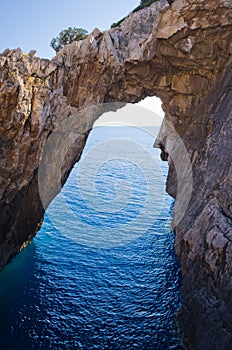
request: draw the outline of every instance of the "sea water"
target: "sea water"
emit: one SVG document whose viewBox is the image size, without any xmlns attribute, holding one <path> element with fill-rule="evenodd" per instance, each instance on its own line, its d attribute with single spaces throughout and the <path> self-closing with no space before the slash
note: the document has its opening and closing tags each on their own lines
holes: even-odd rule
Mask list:
<svg viewBox="0 0 232 350">
<path fill-rule="evenodd" d="M 180 335 L 175 316 L 181 305 L 181 297 L 180 292 L 181 278 L 180 270 L 174 250 L 174 236 L 170 225 L 173 208 L 173 201 L 165 192 L 165 181 L 167 174 L 167 165 L 159 160 L 159 150 L 153 149 L 154 133 L 142 127 L 95 127 L 90 136 L 80 162 L 75 166 L 62 192 L 50 206 L 45 216 L 43 227 L 31 244 L 16 257 L 0 273 L 0 350 L 61 349 L 143 349 L 158 350 L 181 349 Z"/>
</svg>

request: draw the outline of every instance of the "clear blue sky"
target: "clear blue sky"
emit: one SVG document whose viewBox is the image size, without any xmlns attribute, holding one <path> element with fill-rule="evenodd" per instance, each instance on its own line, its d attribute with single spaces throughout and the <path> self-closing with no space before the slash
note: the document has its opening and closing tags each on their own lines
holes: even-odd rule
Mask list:
<svg viewBox="0 0 232 350">
<path fill-rule="evenodd" d="M 140 0 L 117 0 L 113 1 L 103 0 L 99 0 L 95 1 L 91 0 L 42 0 L 38 1 L 28 0 L 2 0 L 0 7 L 0 52 L 7 48 L 14 48 L 21 47 L 25 54 L 34 48 L 37 52 L 36 56 L 51 58 L 55 53 L 50 47 L 50 42 L 52 38 L 58 35 L 60 31 L 68 27 L 81 27 L 91 31 L 96 27 L 102 30 L 108 29 L 112 23 L 118 20 L 126 15 L 139 4 Z"/>
</svg>

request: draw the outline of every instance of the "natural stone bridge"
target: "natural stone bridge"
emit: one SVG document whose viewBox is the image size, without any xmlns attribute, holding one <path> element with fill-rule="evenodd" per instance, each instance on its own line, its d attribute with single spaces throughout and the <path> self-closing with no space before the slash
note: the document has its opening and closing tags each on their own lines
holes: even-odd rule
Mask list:
<svg viewBox="0 0 232 350">
<path fill-rule="evenodd" d="M 128 102 L 135 103 L 147 96 L 157 96 L 161 98 L 166 118 L 155 145 L 162 149 L 163 158 L 167 158 L 169 163 L 167 190 L 172 196 L 177 197 L 174 220 L 176 236 L 175 248 L 182 268 L 184 305 L 181 316 L 186 338 L 192 349 L 230 349 L 232 342 L 232 199 L 231 191 L 232 107 L 232 42 L 232 10 L 230 0 L 175 0 L 171 6 L 166 0 L 160 0 L 149 7 L 132 14 L 117 27 L 103 33 L 96 29 L 85 40 L 67 46 L 51 61 L 34 57 L 33 51 L 26 55 L 19 49 L 6 51 L 0 55 L 0 148 L 1 152 L 0 167 L 1 180 L 0 199 L 0 265 L 3 266 L 32 239 L 41 224 L 44 213 L 38 186 L 38 168 L 44 146 L 52 131 L 57 130 L 63 122 L 75 121 L 76 138 L 68 145 L 61 134 L 57 142 L 63 157 L 56 181 L 52 175 L 58 170 L 51 167 L 46 177 L 46 199 L 47 205 L 66 180 L 73 166 L 80 156 L 93 123 L 105 108 L 103 104 L 110 102 L 118 102 L 122 105 Z M 171 124 L 184 143 L 189 155 L 193 185 L 190 202 L 186 209 L 187 178 L 190 170 L 186 165 L 176 138 L 172 135 Z M 101 106 L 91 109 L 91 113 L 83 112 L 88 106 Z"/>
</svg>

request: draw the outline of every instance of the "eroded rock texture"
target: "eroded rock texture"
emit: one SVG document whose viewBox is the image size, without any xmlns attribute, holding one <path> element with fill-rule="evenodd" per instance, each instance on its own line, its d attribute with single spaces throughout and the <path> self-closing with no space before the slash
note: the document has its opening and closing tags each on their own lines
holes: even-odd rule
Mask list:
<svg viewBox="0 0 232 350">
<path fill-rule="evenodd" d="M 160 0 L 149 7 L 130 15 L 120 26 L 103 33 L 95 29 L 86 40 L 67 46 L 51 61 L 34 57 L 32 52 L 26 55 L 19 50 L 6 50 L 0 57 L 0 150 L 1 154 L 0 167 L 1 180 L 0 195 L 0 266 L 4 266 L 12 256 L 22 249 L 32 238 L 40 226 L 44 212 L 38 186 L 38 168 L 45 143 L 52 131 L 59 130 L 55 142 L 60 157 L 55 166 L 49 163 L 50 169 L 44 176 L 45 200 L 47 204 L 60 189 L 75 162 L 79 159 L 89 132 L 94 122 L 102 112 L 101 108 L 92 108 L 86 113 L 86 107 L 111 102 L 136 102 L 147 96 L 156 95 L 162 99 L 166 117 L 155 145 L 162 149 L 163 159 L 168 159 L 170 168 L 167 184 L 167 191 L 176 198 L 174 225 L 176 233 L 176 249 L 183 273 L 183 291 L 184 305 L 181 315 L 186 340 L 193 349 L 231 349 L 232 339 L 232 281 L 231 277 L 232 259 L 232 221 L 231 174 L 232 72 L 231 56 L 232 18 L 231 2 L 227 0 L 175 0 L 171 5 L 165 0 Z M 70 128 L 75 129 L 75 137 L 70 138 Z M 183 145 L 188 152 L 188 157 L 182 153 Z M 63 125 L 68 126 L 66 131 Z"/>
</svg>

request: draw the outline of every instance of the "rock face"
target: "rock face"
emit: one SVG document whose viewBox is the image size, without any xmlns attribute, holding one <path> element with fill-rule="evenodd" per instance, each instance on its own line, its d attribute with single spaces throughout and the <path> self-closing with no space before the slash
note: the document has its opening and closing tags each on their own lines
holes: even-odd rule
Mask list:
<svg viewBox="0 0 232 350">
<path fill-rule="evenodd" d="M 46 194 L 42 201 L 48 204 L 64 183 L 73 166 L 80 156 L 93 123 L 102 112 L 102 103 L 117 102 L 121 104 L 137 102 L 147 96 L 156 95 L 162 99 L 166 117 L 155 145 L 162 149 L 162 158 L 169 161 L 169 173 L 167 183 L 167 191 L 176 198 L 174 224 L 176 235 L 175 248 L 182 268 L 184 305 L 180 317 L 185 333 L 185 339 L 191 349 L 230 349 L 232 342 L 232 179 L 231 159 L 232 139 L 232 62 L 231 58 L 232 14 L 231 2 L 227 0 L 175 0 L 171 5 L 165 0 L 160 0 L 149 7 L 132 14 L 117 27 L 103 33 L 96 29 L 83 41 L 66 46 L 52 61 L 34 57 L 34 51 L 25 56 L 20 49 L 6 51 L 0 55 L 0 150 L 1 154 L 0 167 L 1 182 L 0 195 L 0 266 L 3 266 L 33 238 L 41 224 L 44 212 L 38 184 L 38 169 L 45 143 L 52 131 L 59 130 L 64 123 L 77 130 L 71 142 L 64 129 L 55 140 L 60 155 L 59 170 L 51 164 L 49 170 L 44 176 L 44 190 Z M 50 155 L 45 155 L 43 162 L 47 163 Z M 87 111 L 88 106 L 99 106 Z"/>
</svg>

